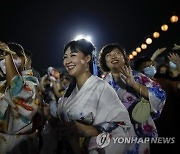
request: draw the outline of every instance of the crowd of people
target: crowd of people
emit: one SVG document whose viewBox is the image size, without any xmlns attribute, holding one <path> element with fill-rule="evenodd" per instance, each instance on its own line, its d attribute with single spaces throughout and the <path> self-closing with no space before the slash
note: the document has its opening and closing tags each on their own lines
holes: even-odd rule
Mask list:
<svg viewBox="0 0 180 154">
<path fill-rule="evenodd" d="M 42 76 L 32 67 L 32 56 L 31 52 L 25 49 L 19 44 L 14 42 L 8 43 L 0 42 L 0 147 L 0 154 L 83 154 L 145 154 L 165 152 L 172 149 L 172 153 L 179 153 L 177 133 L 178 135 L 178 118 L 179 114 L 178 107 L 180 87 L 180 46 L 175 44 L 173 52 L 169 52 L 163 64 L 158 63 L 155 59 L 167 49 L 162 48 L 155 51 L 152 57 L 141 57 L 135 60 L 132 66 L 123 47 L 117 43 L 106 44 L 100 51 L 97 59 L 95 45 L 83 38 L 78 40 L 73 40 L 66 44 L 64 50 L 63 63 L 66 71 L 61 71 L 54 67 L 49 67 L 46 74 Z M 157 138 L 158 136 L 163 137 L 175 137 L 175 144 L 167 145 L 152 144 L 149 139 L 147 142 L 137 142 L 121 143 L 115 142 L 115 138 L 127 138 L 134 139 Z"/>
</svg>

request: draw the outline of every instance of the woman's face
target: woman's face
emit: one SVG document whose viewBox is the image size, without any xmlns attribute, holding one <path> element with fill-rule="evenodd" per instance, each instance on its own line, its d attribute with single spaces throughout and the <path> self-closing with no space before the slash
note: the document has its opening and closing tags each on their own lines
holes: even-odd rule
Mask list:
<svg viewBox="0 0 180 154">
<path fill-rule="evenodd" d="M 105 58 L 106 64 L 110 70 L 116 69 L 125 65 L 125 60 L 123 55 L 121 51 L 118 51 L 120 50 L 116 48 L 114 49 L 110 52 L 106 54 Z"/>
<path fill-rule="evenodd" d="M 65 67 L 69 74 L 70 75 L 74 77 L 78 77 L 79 76 L 85 72 L 89 69 L 89 65 L 88 61 L 87 56 L 86 56 L 81 52 L 71 52 L 70 47 L 66 50 L 66 51 L 64 55 L 64 62 L 63 62 Z"/>
</svg>

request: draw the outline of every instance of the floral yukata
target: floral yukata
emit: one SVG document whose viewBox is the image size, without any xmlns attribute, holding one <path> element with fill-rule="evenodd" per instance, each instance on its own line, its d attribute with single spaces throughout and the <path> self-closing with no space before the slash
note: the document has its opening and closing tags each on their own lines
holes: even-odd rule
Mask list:
<svg viewBox="0 0 180 154">
<path fill-rule="evenodd" d="M 58 113 L 59 118 L 63 121 L 78 120 L 78 121 L 88 125 L 93 125 L 99 132 L 104 133 L 109 133 L 111 137 L 110 138 L 110 143 L 104 147 L 100 147 L 96 141 L 97 137 L 91 137 L 90 140 L 88 149 L 90 154 L 98 153 L 99 150 L 103 151 L 108 154 L 109 153 L 114 154 L 125 153 L 129 153 L 133 152 L 135 146 L 131 144 L 124 144 L 114 143 L 112 137 L 134 137 L 135 133 L 129 117 L 128 112 L 124 106 L 119 99 L 116 93 L 110 85 L 106 82 L 99 78 L 92 75 L 93 76 L 89 77 L 79 91 L 76 86 L 69 97 L 63 97 L 59 100 Z"/>
<path fill-rule="evenodd" d="M 153 120 L 157 119 L 160 115 L 162 110 L 165 103 L 166 98 L 166 94 L 164 90 L 162 90 L 160 86 L 157 82 L 153 81 L 144 75 L 135 71 L 132 71 L 135 81 L 147 87 L 148 89 L 149 102 L 150 104 L 151 110 L 151 114 L 146 122 L 142 123 L 138 123 L 132 120 L 136 134 L 139 137 L 157 137 L 158 135 L 158 133 L 155 125 Z M 105 77 L 105 81 L 107 81 L 116 91 L 120 100 L 121 100 L 124 105 L 128 110 L 129 111 L 131 111 L 133 106 L 141 100 L 141 98 L 140 94 L 134 91 L 132 87 L 127 86 L 121 77 L 119 82 L 121 85 L 121 87 L 115 82 L 113 78 L 111 73 L 110 73 Z M 130 115 L 131 117 L 131 112 Z"/>
<path fill-rule="evenodd" d="M 27 139 L 30 134 L 32 134 L 32 119 L 36 112 L 37 112 L 38 104 L 37 89 L 38 81 L 35 77 L 31 76 L 25 76 L 23 77 L 19 76 L 15 76 L 11 81 L 10 85 L 6 90 L 3 97 L 1 98 L 0 103 L 0 153 L 4 154 L 11 150 L 18 144 L 23 140 Z"/>
</svg>

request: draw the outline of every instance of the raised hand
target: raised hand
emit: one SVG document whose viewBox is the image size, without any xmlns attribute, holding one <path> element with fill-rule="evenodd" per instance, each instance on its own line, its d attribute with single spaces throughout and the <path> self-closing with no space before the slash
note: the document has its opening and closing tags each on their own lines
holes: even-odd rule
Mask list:
<svg viewBox="0 0 180 154">
<path fill-rule="evenodd" d="M 180 70 L 180 56 L 176 53 L 171 53 L 168 55 L 168 59 L 177 65 L 178 70 Z"/>
<path fill-rule="evenodd" d="M 10 50 L 7 44 L 3 42 L 0 42 L 0 48 L 3 52 L 4 50 L 4 54 L 8 53 L 12 54 L 16 54 L 14 51 Z"/>
<path fill-rule="evenodd" d="M 122 67 L 120 71 L 121 71 L 122 74 L 121 77 L 126 83 L 128 85 L 132 87 L 134 87 L 132 86 L 136 83 L 133 76 L 131 67 L 130 66 L 126 66 L 126 65 Z"/>
<path fill-rule="evenodd" d="M 165 47 L 161 48 L 159 50 L 159 48 L 153 53 L 156 53 L 158 56 L 160 54 L 168 48 Z"/>
<path fill-rule="evenodd" d="M 167 49 L 168 48 L 165 47 L 161 48 L 160 49 L 158 48 L 153 54 L 151 58 L 151 60 L 153 60 L 154 61 L 157 57 L 159 55 Z"/>
<path fill-rule="evenodd" d="M 171 53 L 168 55 L 168 59 L 177 65 L 180 65 L 180 56 L 176 53 Z"/>
<path fill-rule="evenodd" d="M 10 50 L 7 44 L 3 42 L 0 41 L 0 49 L 4 51 L 5 50 Z"/>
<path fill-rule="evenodd" d="M 180 50 L 180 45 L 174 44 L 174 47 L 171 49 L 176 50 Z"/>
</svg>

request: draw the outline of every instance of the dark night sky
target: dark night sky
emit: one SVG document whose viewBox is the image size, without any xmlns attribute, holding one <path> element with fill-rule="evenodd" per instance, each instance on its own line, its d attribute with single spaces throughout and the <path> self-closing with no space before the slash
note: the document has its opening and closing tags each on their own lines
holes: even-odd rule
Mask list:
<svg viewBox="0 0 180 154">
<path fill-rule="evenodd" d="M 57 1 L 51 0 L 44 1 L 40 0 L 23 1 L 13 0 L 0 0 L 0 40 L 5 42 L 12 41 L 19 43 L 26 49 L 30 50 L 33 54 L 33 66 L 42 74 L 45 69 L 49 66 L 58 67 L 62 67 L 62 58 L 63 48 L 66 43 L 74 38 L 79 33 L 91 35 L 93 40 L 92 41 L 95 45 L 98 52 L 101 47 L 108 43 L 117 42 L 123 45 L 128 53 L 129 53 L 144 41 L 145 37 L 152 34 L 156 30 L 160 30 L 160 26 L 164 23 L 169 23 L 169 17 L 174 13 L 180 16 L 180 8 L 178 2 L 180 0 L 151 0 L 147 1 L 135 0 L 121 0 L 117 1 L 109 0 L 104 1 L 100 0 L 93 1 L 85 0 L 82 1 L 78 0 L 67 1 L 61 0 Z M 180 43 L 180 22 L 174 24 L 170 24 L 169 31 L 165 32 L 161 32 L 161 36 L 150 45 L 148 49 L 138 56 L 147 55 L 151 55 L 156 48 L 166 46 L 171 49 L 174 43 Z"/>
</svg>

